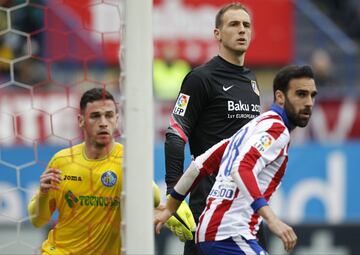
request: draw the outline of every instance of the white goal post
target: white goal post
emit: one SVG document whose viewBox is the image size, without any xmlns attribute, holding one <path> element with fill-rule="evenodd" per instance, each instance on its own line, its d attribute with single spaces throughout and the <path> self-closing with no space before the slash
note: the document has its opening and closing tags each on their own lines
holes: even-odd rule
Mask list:
<svg viewBox="0 0 360 255">
<path fill-rule="evenodd" d="M 125 86 L 125 118 L 124 122 L 125 140 L 124 187 L 123 228 L 123 254 L 130 255 L 150 255 L 154 254 L 153 200 L 152 186 L 153 174 L 153 138 L 154 134 L 153 115 L 152 74 L 153 49 L 152 28 L 152 0 L 125 0 L 125 16 L 124 51 L 123 55 Z"/>
</svg>

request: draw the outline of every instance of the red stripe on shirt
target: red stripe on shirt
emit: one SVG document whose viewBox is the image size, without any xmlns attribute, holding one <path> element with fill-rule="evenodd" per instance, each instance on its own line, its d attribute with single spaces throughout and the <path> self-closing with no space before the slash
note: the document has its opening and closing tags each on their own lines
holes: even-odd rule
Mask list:
<svg viewBox="0 0 360 255">
<path fill-rule="evenodd" d="M 275 140 L 284 132 L 285 128 L 285 126 L 279 123 L 273 123 L 273 124 L 266 132 L 272 136 Z"/>
<path fill-rule="evenodd" d="M 268 202 L 270 198 L 273 193 L 274 192 L 281 181 L 282 178 L 285 172 L 286 167 L 288 159 L 287 156 L 278 170 L 275 174 L 264 193 L 264 197 Z M 251 217 L 251 219 L 249 223 L 249 228 L 251 233 L 255 236 L 257 234 L 253 231 L 255 231 L 255 227 L 258 223 L 259 219 L 259 215 L 258 213 L 254 213 Z"/>
<path fill-rule="evenodd" d="M 200 172 L 199 174 L 194 181 L 190 188 L 188 192 L 192 191 L 203 178 L 207 175 L 216 175 L 218 172 L 223 154 L 229 142 L 230 141 L 226 141 L 213 152 L 212 153 L 203 163 L 203 167 L 199 170 Z"/>
<path fill-rule="evenodd" d="M 222 157 L 226 148 L 229 143 L 229 140 L 225 142 L 214 151 L 203 163 L 203 168 L 206 172 L 206 173 L 210 175 L 217 174 L 218 170 L 219 170 Z"/>
<path fill-rule="evenodd" d="M 270 198 L 273 193 L 274 192 L 281 181 L 284 175 L 288 160 L 288 157 L 286 157 L 278 170 L 275 174 L 264 193 L 264 197 L 268 202 Z"/>
<path fill-rule="evenodd" d="M 270 119 L 274 119 L 281 120 L 281 117 L 277 115 L 270 115 L 268 116 L 267 116 L 259 120 L 258 123 L 262 122 L 262 121 Z"/>
<path fill-rule="evenodd" d="M 253 198 L 255 200 L 263 196 L 260 191 L 255 177 L 253 173 L 253 170 L 255 166 L 257 161 L 261 156 L 260 152 L 256 148 L 252 147 L 250 149 L 244 156 L 240 163 L 238 172 L 243 182 L 250 194 Z M 272 125 L 266 132 L 272 136 L 275 140 L 285 131 L 285 126 L 280 123 L 273 123 Z"/>
<path fill-rule="evenodd" d="M 199 219 L 198 225 L 198 229 L 197 234 L 196 232 L 197 238 L 195 239 L 199 240 L 199 232 L 200 232 L 199 230 L 201 227 L 204 216 L 211 206 L 212 202 L 216 199 L 212 197 L 210 198 L 209 198 L 204 212 L 201 215 Z"/>
<path fill-rule="evenodd" d="M 259 188 L 255 177 L 253 173 L 253 170 L 257 161 L 261 156 L 260 152 L 256 149 L 256 148 L 252 147 L 250 149 L 244 156 L 240 163 L 238 171 L 240 176 L 248 191 L 253 198 L 255 200 L 261 197 L 262 197 L 262 195 Z"/>
<path fill-rule="evenodd" d="M 259 220 L 260 215 L 257 213 L 253 213 L 255 214 L 252 214 L 249 224 L 250 233 L 255 236 L 256 236 L 256 233 L 254 232 L 255 230 L 255 224 L 256 226 Z"/>
<path fill-rule="evenodd" d="M 205 235 L 205 241 L 210 241 L 215 240 L 216 235 L 221 222 L 223 218 L 225 213 L 228 211 L 232 204 L 234 200 L 223 200 L 217 207 L 214 212 L 208 224 Z M 235 198 L 238 194 L 240 189 L 237 189 L 235 193 Z"/>
<path fill-rule="evenodd" d="M 177 132 L 185 143 L 187 143 L 187 137 L 181 126 L 174 120 L 173 116 L 170 116 L 170 127 L 176 130 Z"/>
</svg>

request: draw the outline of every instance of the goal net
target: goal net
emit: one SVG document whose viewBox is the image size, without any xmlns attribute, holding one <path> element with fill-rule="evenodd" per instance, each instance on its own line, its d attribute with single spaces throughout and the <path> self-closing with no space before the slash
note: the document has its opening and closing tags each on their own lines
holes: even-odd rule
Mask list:
<svg viewBox="0 0 360 255">
<path fill-rule="evenodd" d="M 57 0 L 0 0 L 0 207 L 0 254 L 40 254 L 42 242 L 47 238 L 48 231 L 57 223 L 57 212 L 46 227 L 37 230 L 31 225 L 27 212 L 27 204 L 38 188 L 40 175 L 45 169 L 52 156 L 59 150 L 82 142 L 83 137 L 77 121 L 79 99 L 83 92 L 92 88 L 105 88 L 115 95 L 121 114 L 116 140 L 124 144 L 124 180 L 121 204 L 122 208 L 122 254 L 153 254 L 152 199 L 153 153 L 152 92 L 152 36 L 151 19 L 152 1 L 114 0 L 83 0 L 79 1 Z"/>
</svg>

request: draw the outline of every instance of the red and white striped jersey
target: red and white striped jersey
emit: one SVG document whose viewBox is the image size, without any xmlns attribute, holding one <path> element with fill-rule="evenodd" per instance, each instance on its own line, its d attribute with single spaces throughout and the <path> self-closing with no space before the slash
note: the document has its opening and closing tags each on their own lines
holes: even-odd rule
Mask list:
<svg viewBox="0 0 360 255">
<path fill-rule="evenodd" d="M 284 110 L 274 104 L 270 110 L 262 114 L 247 124 L 230 138 L 223 140 L 212 147 L 203 154 L 198 156 L 175 187 L 172 195 L 176 198 L 185 197 L 202 177 L 208 174 L 217 174 L 215 183 L 208 197 L 206 206 L 200 217 L 196 232 L 196 242 L 221 240 L 240 235 L 248 239 L 254 239 L 262 219 L 257 210 L 267 204 L 272 194 L 278 187 L 284 174 L 287 162 L 288 148 L 290 138 L 288 121 Z M 195 171 L 189 171 L 192 167 Z"/>
</svg>

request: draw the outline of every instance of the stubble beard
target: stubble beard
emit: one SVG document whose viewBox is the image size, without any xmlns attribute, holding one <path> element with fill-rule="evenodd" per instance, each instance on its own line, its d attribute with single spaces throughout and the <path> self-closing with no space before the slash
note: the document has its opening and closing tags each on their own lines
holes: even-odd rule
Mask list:
<svg viewBox="0 0 360 255">
<path fill-rule="evenodd" d="M 95 148 L 98 149 L 103 149 L 108 146 L 112 143 L 112 138 L 109 138 L 109 141 L 106 141 L 102 142 L 95 139 L 94 141 L 93 139 L 93 143 L 92 143 Z"/>
<path fill-rule="evenodd" d="M 289 97 L 285 96 L 285 102 L 284 109 L 290 122 L 296 126 L 301 127 L 306 127 L 310 119 L 311 118 L 301 118 L 300 114 L 300 110 L 299 112 L 296 112 L 295 108 L 288 98 Z"/>
</svg>

